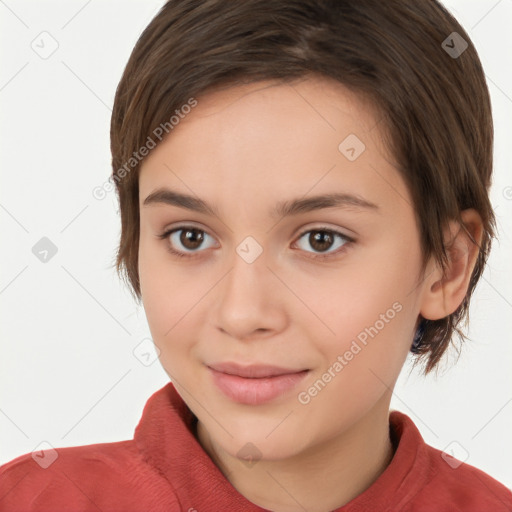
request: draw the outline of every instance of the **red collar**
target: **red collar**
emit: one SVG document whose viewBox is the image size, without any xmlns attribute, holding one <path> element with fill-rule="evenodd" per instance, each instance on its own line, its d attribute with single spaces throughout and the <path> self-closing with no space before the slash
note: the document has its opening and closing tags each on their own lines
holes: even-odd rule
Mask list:
<svg viewBox="0 0 512 512">
<path fill-rule="evenodd" d="M 178 497 L 183 509 L 211 510 L 212 503 L 221 503 L 233 510 L 243 510 L 249 512 L 261 512 L 263 509 L 251 503 L 236 490 L 215 465 L 194 436 L 196 418 L 180 396 L 171 382 L 150 397 L 145 406 L 142 417 L 135 431 L 134 440 L 144 459 L 168 481 Z M 398 411 L 390 411 L 390 433 L 396 449 L 391 463 L 371 487 L 346 505 L 337 510 L 341 512 L 355 512 L 371 510 L 385 511 L 391 506 L 397 510 L 404 499 L 409 499 L 415 488 L 419 491 L 433 476 L 429 470 L 427 447 L 417 428 L 408 416 Z"/>
</svg>

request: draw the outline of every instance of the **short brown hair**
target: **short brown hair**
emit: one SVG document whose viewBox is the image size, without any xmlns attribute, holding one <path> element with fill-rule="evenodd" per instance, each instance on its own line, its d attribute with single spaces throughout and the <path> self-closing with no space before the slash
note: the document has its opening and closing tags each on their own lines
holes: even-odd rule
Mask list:
<svg viewBox="0 0 512 512">
<path fill-rule="evenodd" d="M 116 91 L 111 124 L 112 177 L 119 197 L 122 229 L 116 264 L 118 270 L 127 280 L 137 298 L 141 298 L 138 271 L 139 216 L 138 161 L 127 171 L 126 164 L 138 149 L 144 146 L 157 126 L 163 126 L 174 112 L 194 97 L 214 89 L 265 80 L 288 83 L 311 74 L 331 78 L 371 100 L 380 113 L 389 146 L 413 198 L 420 233 L 425 265 L 432 255 L 444 268 L 447 259 L 442 230 L 450 219 L 461 221 L 460 211 L 475 208 L 482 217 L 484 232 L 478 256 L 465 299 L 454 313 L 442 319 L 428 322 L 417 360 L 426 360 L 424 374 L 429 373 L 438 363 L 456 332 L 462 342 L 465 337 L 458 326 L 463 319 L 467 321 L 470 297 L 483 271 L 494 235 L 495 219 L 488 195 L 493 165 L 493 128 L 490 99 L 481 62 L 467 33 L 448 11 L 436 0 L 169 0 L 142 33 L 133 50 Z M 458 55 L 449 54 L 448 48 L 455 48 L 454 36 L 465 51 Z"/>
</svg>

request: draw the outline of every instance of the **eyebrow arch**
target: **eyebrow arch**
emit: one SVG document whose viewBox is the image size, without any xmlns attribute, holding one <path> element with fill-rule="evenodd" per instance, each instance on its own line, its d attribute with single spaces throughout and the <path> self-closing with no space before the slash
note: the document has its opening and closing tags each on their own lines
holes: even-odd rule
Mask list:
<svg viewBox="0 0 512 512">
<path fill-rule="evenodd" d="M 380 209 L 376 204 L 370 202 L 359 196 L 345 193 L 332 193 L 327 194 L 289 200 L 277 203 L 270 213 L 272 218 L 292 216 L 312 211 L 328 208 L 347 208 L 354 207 L 359 209 L 374 210 Z M 179 207 L 220 218 L 218 209 L 203 200 L 188 194 L 175 191 L 165 188 L 159 188 L 147 196 L 143 203 L 143 207 L 155 204 L 165 204 Z"/>
</svg>

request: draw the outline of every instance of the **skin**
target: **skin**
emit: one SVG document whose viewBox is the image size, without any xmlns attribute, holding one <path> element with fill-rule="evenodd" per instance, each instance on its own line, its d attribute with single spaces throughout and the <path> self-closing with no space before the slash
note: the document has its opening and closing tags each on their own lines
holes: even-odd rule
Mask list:
<svg viewBox="0 0 512 512">
<path fill-rule="evenodd" d="M 430 261 L 423 276 L 419 233 L 409 192 L 384 144 L 377 115 L 368 104 L 336 82 L 321 77 L 308 77 L 287 85 L 261 82 L 208 93 L 198 98 L 198 104 L 143 161 L 140 174 L 140 226 L 139 271 L 143 303 L 154 342 L 160 350 L 160 361 L 183 399 L 198 419 L 197 438 L 207 453 L 238 492 L 260 507 L 283 512 L 302 510 L 321 512 L 341 507 L 368 488 L 385 469 L 394 455 L 389 436 L 389 407 L 392 391 L 409 350 L 420 314 L 429 319 L 442 318 L 455 310 L 464 298 L 478 249 L 455 222 L 446 227 L 446 242 L 450 244 L 450 265 L 445 275 L 434 261 Z M 263 405 L 235 404 L 216 387 L 205 364 L 224 361 L 267 364 L 311 371 L 296 389 Z M 277 202 L 332 192 L 352 194 L 375 204 L 379 208 L 333 207 L 275 219 L 268 214 Z M 402 308 L 306 405 L 298 401 L 298 394 L 310 388 L 350 346 L 365 327 L 373 326 L 397 302 Z M 218 207 L 218 217 L 163 203 L 143 204 L 148 195 L 163 187 L 194 195 Z M 355 161 L 349 161 L 337 147 L 350 134 L 355 134 L 367 147 Z M 352 243 L 336 237 L 322 249 L 304 230 L 330 229 L 355 239 Z M 250 264 L 235 249 L 250 235 L 264 251 Z M 179 231 L 165 238 L 158 237 L 168 228 L 199 228 L 203 243 L 189 244 Z M 473 209 L 462 212 L 467 229 L 478 242 L 482 236 L 481 219 Z M 258 449 L 257 462 L 249 465 L 236 453 L 249 442 Z M 181 259 L 169 253 L 169 246 L 187 255 Z M 313 257 L 322 254 L 332 255 L 323 261 Z"/>
</svg>

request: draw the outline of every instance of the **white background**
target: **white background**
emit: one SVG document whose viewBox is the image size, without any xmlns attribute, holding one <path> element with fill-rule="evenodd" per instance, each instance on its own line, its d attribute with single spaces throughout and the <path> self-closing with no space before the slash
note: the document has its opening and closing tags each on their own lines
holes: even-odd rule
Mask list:
<svg viewBox="0 0 512 512">
<path fill-rule="evenodd" d="M 149 396 L 169 381 L 158 360 L 146 367 L 132 353 L 142 340 L 150 337 L 144 314 L 117 278 L 113 266 L 120 224 L 114 192 L 101 201 L 92 197 L 93 188 L 104 183 L 110 175 L 109 123 L 116 86 L 138 36 L 163 4 L 162 0 L 90 0 L 42 1 L 0 0 L 0 48 L 1 162 L 0 223 L 2 235 L 0 259 L 1 354 L 0 363 L 0 464 L 35 449 L 43 440 L 55 447 L 117 441 L 131 438 Z M 454 453 L 473 465 L 512 487 L 512 275 L 510 262 L 512 230 L 511 170 L 512 96 L 512 0 L 448 0 L 444 2 L 470 34 L 482 60 L 492 98 L 495 124 L 495 177 L 491 196 L 498 220 L 500 242 L 494 246 L 488 267 L 472 301 L 470 337 L 456 366 L 452 356 L 438 376 L 424 378 L 404 367 L 391 405 L 412 417 L 427 442 L 441 450 L 456 440 Z M 57 51 L 44 60 L 30 46 L 46 30 L 58 43 Z M 45 264 L 35 257 L 31 248 L 45 235 L 57 246 L 58 253 Z"/>
</svg>

